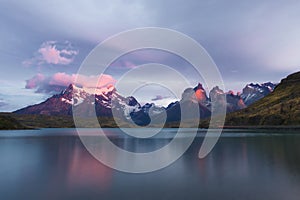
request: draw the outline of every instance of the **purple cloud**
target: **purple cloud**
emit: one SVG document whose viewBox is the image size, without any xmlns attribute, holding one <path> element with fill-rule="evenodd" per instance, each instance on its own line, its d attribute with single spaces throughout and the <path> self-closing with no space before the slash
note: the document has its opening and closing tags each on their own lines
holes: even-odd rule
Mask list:
<svg viewBox="0 0 300 200">
<path fill-rule="evenodd" d="M 156 95 L 155 97 L 151 99 L 151 101 L 155 101 L 171 98 L 168 96 Z"/>
</svg>

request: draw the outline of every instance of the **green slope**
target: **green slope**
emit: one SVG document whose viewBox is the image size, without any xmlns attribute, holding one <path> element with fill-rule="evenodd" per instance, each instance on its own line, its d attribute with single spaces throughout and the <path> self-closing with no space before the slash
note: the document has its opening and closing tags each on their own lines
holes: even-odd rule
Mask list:
<svg viewBox="0 0 300 200">
<path fill-rule="evenodd" d="M 262 125 L 300 125 L 300 71 L 291 75 L 284 79 L 280 83 L 271 94 L 253 104 L 247 108 L 234 113 L 232 113 L 227 116 L 226 123 L 227 126 L 244 126 L 253 125 L 257 126 Z"/>
<path fill-rule="evenodd" d="M 14 118 L 10 116 L 7 114 L 1 113 L 0 116 L 0 130 L 4 130 L 21 129 L 27 129 L 27 127 L 23 125 L 18 121 Z"/>
</svg>

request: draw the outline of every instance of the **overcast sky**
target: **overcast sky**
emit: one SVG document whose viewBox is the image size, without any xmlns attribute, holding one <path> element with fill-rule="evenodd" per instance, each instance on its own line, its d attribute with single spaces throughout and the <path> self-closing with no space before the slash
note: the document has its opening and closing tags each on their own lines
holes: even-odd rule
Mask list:
<svg viewBox="0 0 300 200">
<path fill-rule="evenodd" d="M 111 1 L 107 0 L 91 1 L 59 1 L 1 0 L 0 5 L 0 60 L 1 64 L 0 83 L 0 111 L 11 111 L 24 106 L 42 101 L 72 81 L 83 60 L 98 43 L 111 36 L 125 30 L 151 26 L 169 28 L 184 33 L 197 41 L 205 48 L 217 65 L 225 82 L 225 87 L 236 91 L 241 90 L 248 82 L 264 82 L 268 81 L 279 82 L 282 77 L 299 70 L 300 62 L 300 1 L 279 0 L 275 1 L 247 0 L 243 1 L 237 0 L 181 1 L 171 0 L 165 1 L 121 0 Z M 128 70 L 140 64 L 151 62 L 157 62 L 171 66 L 181 71 L 194 84 L 200 81 L 190 69 L 189 64 L 173 55 L 169 55 L 165 52 L 153 51 L 143 51 L 134 53 L 117 61 L 107 70 L 106 81 L 112 83 Z M 164 89 L 160 91 L 155 87 L 149 87 L 147 93 L 140 90 L 137 94 L 140 101 L 164 102 L 174 100 L 173 96 Z"/>
</svg>

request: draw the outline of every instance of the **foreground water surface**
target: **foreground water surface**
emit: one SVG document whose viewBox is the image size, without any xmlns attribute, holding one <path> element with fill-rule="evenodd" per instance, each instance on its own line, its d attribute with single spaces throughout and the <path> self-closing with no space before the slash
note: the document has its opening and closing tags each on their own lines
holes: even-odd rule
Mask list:
<svg viewBox="0 0 300 200">
<path fill-rule="evenodd" d="M 36 130 L 0 131 L 0 199 L 6 200 L 15 199 L 46 200 L 50 199 L 75 200 L 79 199 L 128 200 L 158 200 L 162 199 L 167 200 L 221 199 L 240 200 L 247 199 L 298 200 L 300 195 L 300 135 L 295 132 L 273 130 L 263 131 L 239 130 L 226 130 L 211 153 L 203 159 L 199 159 L 197 155 L 206 131 L 200 131 L 190 147 L 183 156 L 170 166 L 155 172 L 140 174 L 130 174 L 116 171 L 105 166 L 96 160 L 85 148 L 78 137 L 75 129 L 42 129 Z M 159 136 L 146 139 L 136 139 L 132 137 L 122 137 L 119 129 L 105 129 L 105 133 L 114 135 L 113 142 L 129 151 L 140 152 L 152 151 L 169 143 L 176 132 L 176 129 L 164 129 Z M 106 156 L 113 156 L 108 151 Z M 88 134 L 93 130 L 86 130 Z"/>
</svg>

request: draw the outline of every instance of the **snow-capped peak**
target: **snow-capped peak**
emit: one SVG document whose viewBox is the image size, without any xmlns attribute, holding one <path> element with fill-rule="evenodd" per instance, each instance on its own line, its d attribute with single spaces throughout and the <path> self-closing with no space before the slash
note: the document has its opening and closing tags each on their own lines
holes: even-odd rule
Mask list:
<svg viewBox="0 0 300 200">
<path fill-rule="evenodd" d="M 108 94 L 113 92 L 116 91 L 114 86 L 112 85 L 108 85 L 104 87 L 100 88 L 95 88 L 79 87 L 74 84 L 70 84 L 66 89 L 61 92 L 61 101 L 65 102 L 66 103 L 71 104 L 75 106 L 80 104 L 85 100 L 95 95 L 99 95 L 103 97 L 106 100 L 104 101 L 109 101 L 110 97 L 109 99 Z M 108 103 L 106 102 L 105 102 L 106 104 Z"/>
<path fill-rule="evenodd" d="M 116 90 L 114 86 L 112 85 L 107 85 L 107 86 L 99 88 L 88 88 L 86 87 L 82 89 L 85 90 L 87 93 L 97 95 L 105 95 Z"/>
<path fill-rule="evenodd" d="M 246 104 L 247 105 L 249 105 L 258 100 L 262 98 L 272 92 L 274 92 L 273 91 L 277 84 L 271 83 L 272 82 L 268 82 L 260 84 L 258 83 L 251 83 L 246 85 L 242 92 L 241 96 Z"/>
</svg>

